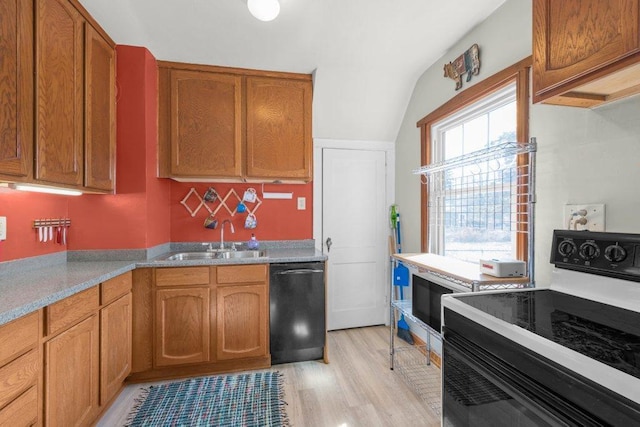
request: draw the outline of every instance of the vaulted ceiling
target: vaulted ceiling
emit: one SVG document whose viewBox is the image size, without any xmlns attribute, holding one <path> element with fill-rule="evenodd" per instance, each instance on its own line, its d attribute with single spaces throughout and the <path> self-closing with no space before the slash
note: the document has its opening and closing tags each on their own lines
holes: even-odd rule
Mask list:
<svg viewBox="0 0 640 427">
<path fill-rule="evenodd" d="M 418 77 L 464 35 L 498 8 L 504 0 L 280 0 L 281 13 L 273 22 L 263 22 L 256 19 L 248 12 L 245 0 L 79 0 L 118 44 L 145 46 L 158 60 L 163 60 L 267 70 L 314 73 L 313 136 L 317 138 L 395 141 L 408 102 Z"/>
</svg>

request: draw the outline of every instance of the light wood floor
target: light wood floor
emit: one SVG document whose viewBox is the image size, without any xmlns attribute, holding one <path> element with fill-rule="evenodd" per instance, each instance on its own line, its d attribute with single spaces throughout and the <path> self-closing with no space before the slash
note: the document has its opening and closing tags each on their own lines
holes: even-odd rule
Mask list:
<svg viewBox="0 0 640 427">
<path fill-rule="evenodd" d="M 406 383 L 398 372 L 389 370 L 388 328 L 381 326 L 329 332 L 329 365 L 316 361 L 276 365 L 272 369 L 284 373 L 286 409 L 292 426 L 297 427 L 411 426 L 440 426 L 440 416 Z M 141 385 L 128 385 L 97 425 L 102 427 L 122 426 Z M 429 388 L 439 394 L 440 386 L 436 376 Z"/>
</svg>

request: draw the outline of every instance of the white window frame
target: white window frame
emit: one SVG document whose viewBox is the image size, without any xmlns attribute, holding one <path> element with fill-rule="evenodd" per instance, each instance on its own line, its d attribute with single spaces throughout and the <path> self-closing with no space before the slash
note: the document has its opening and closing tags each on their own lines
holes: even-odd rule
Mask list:
<svg viewBox="0 0 640 427">
<path fill-rule="evenodd" d="M 440 162 L 445 160 L 445 140 L 444 135 L 447 131 L 501 108 L 510 103 L 517 103 L 517 83 L 514 81 L 458 111 L 433 124 L 431 128 L 432 154 L 432 163 Z M 433 218 L 430 214 L 428 227 L 431 231 L 428 236 L 429 253 L 444 255 L 445 247 L 444 241 L 445 237 L 444 230 L 445 226 L 442 220 L 445 214 L 443 204 L 435 209 L 439 217 Z M 516 233 L 514 229 L 511 238 L 511 256 L 516 259 L 517 251 Z M 514 123 L 514 130 L 517 136 L 517 116 Z M 436 221 L 435 226 L 432 221 Z"/>
</svg>

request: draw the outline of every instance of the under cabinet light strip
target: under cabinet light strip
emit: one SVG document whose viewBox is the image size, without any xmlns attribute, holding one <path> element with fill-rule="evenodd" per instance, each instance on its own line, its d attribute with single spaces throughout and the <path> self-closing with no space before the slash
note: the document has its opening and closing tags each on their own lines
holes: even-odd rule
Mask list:
<svg viewBox="0 0 640 427">
<path fill-rule="evenodd" d="M 74 196 L 78 196 L 83 194 L 81 191 L 55 187 L 44 186 L 24 184 L 14 183 L 16 184 L 11 183 L 6 186 L 9 188 L 17 190 L 35 192 L 52 194 Z"/>
</svg>

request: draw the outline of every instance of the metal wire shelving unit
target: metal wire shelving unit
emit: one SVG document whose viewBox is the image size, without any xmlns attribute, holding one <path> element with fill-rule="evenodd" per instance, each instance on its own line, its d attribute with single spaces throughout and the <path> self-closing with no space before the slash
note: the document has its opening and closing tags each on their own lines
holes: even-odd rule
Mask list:
<svg viewBox="0 0 640 427">
<path fill-rule="evenodd" d="M 427 272 L 471 291 L 511 289 L 520 289 L 534 286 L 534 227 L 536 138 L 531 138 L 531 142 L 507 142 L 443 161 L 424 166 L 413 172 L 423 176 L 423 184 L 428 185 L 429 202 L 428 211 L 430 226 L 430 236 L 440 235 L 443 227 L 456 225 L 487 230 L 499 230 L 527 234 L 527 267 L 528 283 L 520 281 L 496 283 L 470 282 L 435 271 Z M 415 361 L 426 366 L 430 365 L 431 342 L 432 336 L 439 337 L 439 333 L 412 315 L 412 300 L 390 300 L 390 368 L 394 370 L 394 357 L 402 354 L 408 348 L 394 346 L 394 325 L 401 313 L 427 332 L 427 340 L 422 349 L 425 357 L 412 358 L 413 362 L 408 364 L 408 373 L 414 368 Z M 400 359 L 395 367 L 415 387 L 413 376 L 404 374 L 407 369 Z M 393 295 L 393 276 L 391 282 L 391 295 Z M 395 260 L 391 258 L 391 271 Z"/>
</svg>

